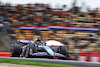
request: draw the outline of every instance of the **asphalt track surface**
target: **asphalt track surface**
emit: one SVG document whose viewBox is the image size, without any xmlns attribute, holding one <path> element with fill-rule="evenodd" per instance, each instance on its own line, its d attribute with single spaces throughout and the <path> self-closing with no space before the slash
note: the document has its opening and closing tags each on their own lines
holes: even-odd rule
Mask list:
<svg viewBox="0 0 100 67">
<path fill-rule="evenodd" d="M 77 61 L 65 60 L 59 60 L 51 59 L 37 58 L 27 58 L 13 57 L 0 57 L 0 59 L 7 59 L 20 60 L 32 61 L 37 62 L 49 63 L 58 64 L 71 65 L 79 66 L 86 67 L 100 67 L 100 63 L 84 62 Z"/>
</svg>

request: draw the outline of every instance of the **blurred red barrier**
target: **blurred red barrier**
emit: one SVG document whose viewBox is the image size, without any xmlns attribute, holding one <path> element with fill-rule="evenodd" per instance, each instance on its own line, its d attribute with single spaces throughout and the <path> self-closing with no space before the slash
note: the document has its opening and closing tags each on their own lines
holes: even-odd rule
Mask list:
<svg viewBox="0 0 100 67">
<path fill-rule="evenodd" d="M 79 56 L 78 61 L 87 61 L 87 53 L 82 53 L 84 52 L 80 53 L 79 52 Z"/>
<path fill-rule="evenodd" d="M 75 60 L 75 55 L 70 55 L 70 60 Z"/>
<path fill-rule="evenodd" d="M 55 56 L 54 59 L 58 60 L 58 57 Z"/>
<path fill-rule="evenodd" d="M 0 57 L 11 57 L 10 54 L 11 53 L 1 52 L 0 53 Z"/>
<path fill-rule="evenodd" d="M 100 60 L 100 53 L 96 52 L 92 52 L 94 53 L 91 53 L 90 58 L 90 62 L 99 62 Z"/>
<path fill-rule="evenodd" d="M 90 61 L 91 53 L 87 53 L 87 57 L 86 55 L 87 59 L 88 63 Z"/>
</svg>

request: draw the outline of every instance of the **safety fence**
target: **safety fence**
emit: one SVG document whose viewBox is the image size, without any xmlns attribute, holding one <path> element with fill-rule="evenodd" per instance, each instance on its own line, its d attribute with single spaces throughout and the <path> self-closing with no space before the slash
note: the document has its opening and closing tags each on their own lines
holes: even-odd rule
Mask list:
<svg viewBox="0 0 100 67">
<path fill-rule="evenodd" d="M 76 61 L 87 62 L 100 62 L 100 53 L 96 52 L 88 53 L 83 52 L 81 53 L 70 53 L 70 60 Z M 11 57 L 10 54 L 11 53 L 1 52 L 0 53 L 0 57 Z"/>
</svg>

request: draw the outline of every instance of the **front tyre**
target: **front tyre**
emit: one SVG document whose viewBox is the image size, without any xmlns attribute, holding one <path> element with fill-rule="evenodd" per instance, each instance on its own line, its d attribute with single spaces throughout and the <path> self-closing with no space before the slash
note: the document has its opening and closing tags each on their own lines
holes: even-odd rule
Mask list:
<svg viewBox="0 0 100 67">
<path fill-rule="evenodd" d="M 25 57 L 28 58 L 32 57 L 33 52 L 34 53 L 36 53 L 37 50 L 34 44 L 28 44 L 28 46 L 26 48 L 26 52 Z"/>
<path fill-rule="evenodd" d="M 59 45 L 58 50 L 57 52 L 64 55 L 68 61 L 70 58 L 69 53 L 66 47 L 67 46 L 60 46 Z"/>
</svg>

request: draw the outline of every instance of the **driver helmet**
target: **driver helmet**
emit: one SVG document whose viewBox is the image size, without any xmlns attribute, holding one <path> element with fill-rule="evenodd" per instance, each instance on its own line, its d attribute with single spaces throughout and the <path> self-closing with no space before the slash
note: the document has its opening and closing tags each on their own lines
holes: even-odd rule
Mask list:
<svg viewBox="0 0 100 67">
<path fill-rule="evenodd" d="M 41 42 L 40 36 L 36 36 L 36 38 L 34 42 L 35 43 Z"/>
</svg>

